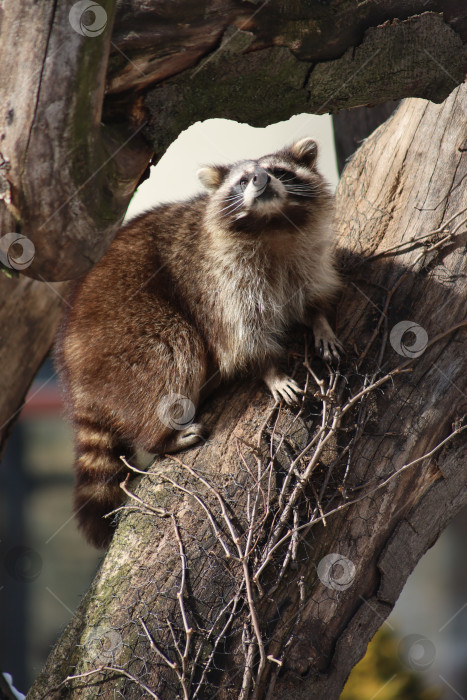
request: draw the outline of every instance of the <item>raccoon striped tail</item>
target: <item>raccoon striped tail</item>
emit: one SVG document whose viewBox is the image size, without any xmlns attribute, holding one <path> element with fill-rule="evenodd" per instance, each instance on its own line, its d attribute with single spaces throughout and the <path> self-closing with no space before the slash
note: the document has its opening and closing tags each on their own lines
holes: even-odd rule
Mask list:
<svg viewBox="0 0 467 700">
<path fill-rule="evenodd" d="M 121 505 L 126 497 L 120 486 L 128 471 L 120 459 L 121 455 L 126 453 L 128 446 L 110 430 L 95 422 L 85 419 L 75 419 L 76 463 L 76 479 L 74 505 L 79 527 L 89 542 L 99 548 L 106 548 L 110 543 L 114 529 L 111 519 L 104 516 Z"/>
</svg>

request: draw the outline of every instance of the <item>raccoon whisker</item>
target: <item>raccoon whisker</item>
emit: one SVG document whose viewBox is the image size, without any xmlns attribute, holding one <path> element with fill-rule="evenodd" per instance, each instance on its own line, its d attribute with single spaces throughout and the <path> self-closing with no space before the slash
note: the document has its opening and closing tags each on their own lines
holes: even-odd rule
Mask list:
<svg viewBox="0 0 467 700">
<path fill-rule="evenodd" d="M 238 196 L 235 200 L 219 211 L 219 213 L 221 213 L 225 211 L 230 209 L 239 203 L 241 204 L 243 202 L 243 198 L 242 196 Z"/>
<path fill-rule="evenodd" d="M 281 178 L 276 178 L 279 180 L 284 184 L 287 185 L 287 183 L 294 183 L 293 186 L 296 187 L 309 187 L 313 186 L 309 183 L 297 181 L 294 177 L 290 177 L 292 178 L 285 179 Z"/>
<path fill-rule="evenodd" d="M 225 209 L 230 209 L 230 211 L 226 211 L 226 213 L 221 217 L 219 218 L 225 218 L 235 212 L 243 206 L 243 199 L 242 197 L 242 201 L 237 204 L 236 202 L 235 202 Z"/>
<path fill-rule="evenodd" d="M 220 219 L 224 218 L 228 216 L 237 210 L 241 205 L 236 206 L 238 207 L 225 211 L 225 213 L 219 216 Z"/>
<path fill-rule="evenodd" d="M 243 198 L 240 199 L 242 200 L 238 202 L 237 206 L 235 206 L 232 210 L 227 213 L 230 214 L 236 211 L 241 208 L 242 208 L 243 204 L 244 204 L 243 199 Z"/>
<path fill-rule="evenodd" d="M 293 189 L 305 189 L 312 190 L 317 188 L 310 184 L 308 184 L 295 183 L 292 185 L 286 185 L 286 189 L 292 188 Z"/>
<path fill-rule="evenodd" d="M 242 203 L 236 207 L 236 208 L 229 212 L 228 212 L 222 217 L 220 218 L 224 218 L 228 216 L 232 215 L 239 210 L 242 209 L 243 203 Z"/>
<path fill-rule="evenodd" d="M 236 203 L 244 198 L 243 197 L 242 195 L 239 195 L 237 196 L 231 200 L 229 200 L 230 202 L 231 203 L 226 206 L 230 206 L 232 204 Z"/>
<path fill-rule="evenodd" d="M 234 198 L 230 199 L 232 200 L 224 200 L 224 205 L 226 202 L 230 202 L 225 206 L 231 206 L 229 205 L 235 203 L 240 200 L 239 199 L 238 197 Z"/>
<path fill-rule="evenodd" d="M 313 191 L 311 190 L 306 190 L 290 189 L 285 190 L 289 193 L 296 193 L 311 194 L 309 195 L 313 194 Z"/>
<path fill-rule="evenodd" d="M 234 200 L 221 209 L 219 210 L 219 214 L 220 213 L 231 207 L 236 205 L 239 201 L 240 200 Z"/>
<path fill-rule="evenodd" d="M 224 198 L 224 201 L 233 200 L 238 199 L 243 197 L 243 193 L 239 193 L 231 195 L 230 195 Z"/>
</svg>

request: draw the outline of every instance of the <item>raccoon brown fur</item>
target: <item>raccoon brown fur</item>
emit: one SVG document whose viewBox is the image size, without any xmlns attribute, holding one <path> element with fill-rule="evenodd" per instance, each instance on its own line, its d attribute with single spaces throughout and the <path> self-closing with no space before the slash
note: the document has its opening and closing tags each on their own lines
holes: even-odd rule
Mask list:
<svg viewBox="0 0 467 700">
<path fill-rule="evenodd" d="M 296 402 L 301 389 L 277 368 L 290 325 L 297 321 L 313 326 L 316 347 L 327 360 L 337 356 L 339 344 L 322 312 L 340 287 L 333 260 L 331 219 L 333 200 L 325 180 L 316 169 L 317 145 L 312 139 L 303 139 L 290 147 L 260 159 L 200 169 L 198 176 L 209 191 L 184 202 L 162 205 L 132 220 L 121 229 L 102 260 L 74 287 L 58 338 L 56 360 L 65 386 L 67 402 L 75 430 L 77 482 L 74 502 L 79 523 L 88 540 L 99 547 L 109 544 L 113 525 L 103 516 L 123 502 L 124 495 L 119 485 L 126 473 L 119 455 L 132 455 L 137 447 L 155 453 L 174 451 L 198 442 L 204 434 L 203 426 L 190 422 L 195 408 L 218 382 L 246 371 L 262 376 L 277 401 Z M 169 416 L 173 407 L 192 407 L 179 424 Z"/>
</svg>

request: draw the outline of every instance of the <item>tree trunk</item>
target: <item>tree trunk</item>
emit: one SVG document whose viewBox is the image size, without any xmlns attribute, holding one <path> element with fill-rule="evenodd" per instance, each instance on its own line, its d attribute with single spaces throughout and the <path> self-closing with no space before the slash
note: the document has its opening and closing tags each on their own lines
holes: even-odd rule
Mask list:
<svg viewBox="0 0 467 700">
<path fill-rule="evenodd" d="M 6 0 L 2 5 L 0 48 L 0 63 L 2 70 L 0 97 L 3 108 L 0 120 L 1 133 L 0 180 L 3 207 L 0 213 L 2 235 L 12 232 L 24 235 L 32 244 L 30 261 L 17 269 L 39 280 L 57 281 L 78 277 L 88 270 L 103 254 L 119 227 L 135 187 L 153 152 L 140 133 L 144 121 L 128 109 L 126 122 L 104 123 L 103 106 L 107 66 L 116 4 L 114 0 L 102 0 L 94 19 L 79 7 L 83 4 Z"/>
<path fill-rule="evenodd" d="M 391 101 L 372 107 L 358 107 L 351 110 L 343 110 L 332 116 L 337 163 L 339 174 L 341 174 L 347 161 L 357 149 L 364 139 L 368 137 L 375 129 L 387 120 L 399 104 L 397 101 Z"/>
<path fill-rule="evenodd" d="M 0 273 L 0 311 L 1 319 L 0 366 L 2 370 L 0 374 L 0 456 L 11 428 L 21 409 L 28 389 L 52 344 L 61 312 L 63 294 L 66 294 L 66 285 L 62 283 L 47 285 L 27 278 L 11 279 Z"/>
<path fill-rule="evenodd" d="M 120 514 L 120 526 L 94 583 L 27 698 L 58 698 L 176 698 L 338 698 L 349 672 L 363 654 L 369 640 L 388 615 L 415 564 L 467 500 L 466 445 L 463 434 L 467 380 L 464 363 L 467 272 L 465 248 L 467 210 L 465 136 L 467 89 L 462 85 L 441 106 L 410 98 L 362 145 L 346 168 L 338 188 L 336 227 L 346 285 L 337 310 L 337 331 L 348 353 L 337 371 L 310 357 L 307 342 L 299 331 L 288 359 L 309 391 L 300 411 L 274 406 L 261 385 L 245 383 L 224 388 L 205 407 L 202 420 L 213 430 L 210 440 L 200 449 L 156 461 L 147 474 L 123 487 L 134 495 Z"/>
</svg>

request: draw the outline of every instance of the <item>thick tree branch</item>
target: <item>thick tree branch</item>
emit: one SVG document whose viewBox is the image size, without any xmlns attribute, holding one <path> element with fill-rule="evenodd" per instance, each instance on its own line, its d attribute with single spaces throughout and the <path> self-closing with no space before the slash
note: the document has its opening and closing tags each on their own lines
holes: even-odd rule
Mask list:
<svg viewBox="0 0 467 700">
<path fill-rule="evenodd" d="M 342 59 L 348 51 L 365 44 L 367 32 L 373 32 L 384 41 L 388 21 L 394 23 L 394 37 L 401 31 L 407 31 L 412 39 L 421 38 L 418 49 L 423 49 L 423 40 L 432 42 L 424 33 L 420 34 L 417 16 L 427 13 L 437 13 L 463 44 L 467 44 L 467 10 L 460 0 L 388 0 L 383 3 L 373 0 L 358 3 L 353 0 L 334 0 L 320 6 L 299 2 L 289 3 L 287 7 L 268 2 L 242 2 L 238 0 L 226 0 L 220 4 L 209 0 L 194 5 L 186 0 L 168 3 L 163 1 L 149 4 L 141 0 L 118 3 L 108 78 L 108 91 L 112 94 L 149 86 L 164 81 L 200 65 L 203 59 L 211 60 L 221 47 L 227 48 L 227 40 L 231 41 L 232 30 L 249 33 L 249 40 L 243 51 L 255 53 L 271 47 L 285 47 L 300 61 L 313 65 Z M 394 67 L 395 61 L 404 60 L 410 65 L 409 57 L 414 56 L 417 50 L 409 41 L 398 56 L 393 51 L 388 64 L 378 67 L 382 74 Z M 330 84 L 326 98 L 343 82 L 339 75 L 338 84 Z M 410 77 L 423 81 L 423 77 L 409 67 Z M 395 90 L 404 83 L 406 77 L 397 75 Z M 467 60 L 464 53 L 464 69 L 467 69 Z M 457 66 L 459 57 L 451 56 Z M 374 86 L 367 85 L 368 95 Z M 184 18 L 184 23 L 180 26 L 180 18 Z M 431 80 L 426 81 L 428 91 Z"/>
<path fill-rule="evenodd" d="M 7 0 L 2 6 L 0 61 L 2 68 L 0 98 L 3 108 L 1 116 L 0 176 L 3 202 L 0 211 L 1 235 L 17 231 L 32 241 L 35 249 L 34 260 L 22 271 L 40 280 L 56 281 L 79 277 L 102 256 L 121 222 L 133 190 L 147 164 L 151 151 L 139 132 L 144 121 L 130 113 L 124 123 L 103 124 L 102 112 L 108 56 L 115 5 L 114 0 L 105 0 L 98 5 L 101 11 L 95 22 L 103 26 L 87 36 L 83 29 L 86 17 L 70 15 L 76 4 L 65 2 L 38 3 L 31 0 Z"/>
</svg>

